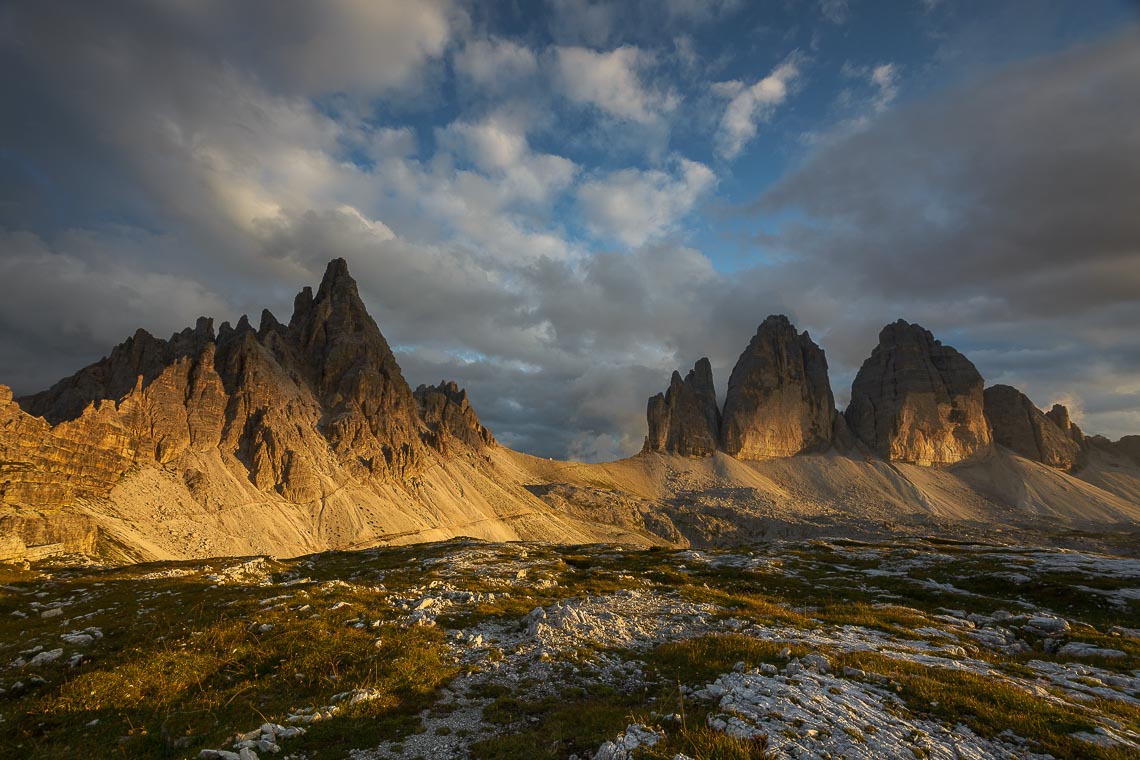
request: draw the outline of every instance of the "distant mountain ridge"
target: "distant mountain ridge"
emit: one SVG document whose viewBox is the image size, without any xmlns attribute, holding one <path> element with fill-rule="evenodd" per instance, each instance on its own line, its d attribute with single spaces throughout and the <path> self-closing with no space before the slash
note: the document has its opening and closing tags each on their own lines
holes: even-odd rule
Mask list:
<svg viewBox="0 0 1140 760">
<path fill-rule="evenodd" d="M 18 399 L 0 385 L 0 560 L 73 553 L 117 561 L 260 553 L 287 556 L 316 551 L 471 536 L 493 540 L 700 544 L 835 532 L 984 530 L 997 524 L 1023 529 L 1136 530 L 1140 519 L 1140 437 L 1114 442 L 1084 436 L 1060 406 L 1044 414 L 1017 390 L 998 385 L 985 391 L 976 367 L 921 327 L 900 321 L 886 327 L 857 377 L 846 413 L 835 410 L 824 351 L 781 315 L 765 319 L 733 370 L 724 407 L 718 406 L 709 362 L 701 359 L 685 379 L 674 372 L 668 391 L 649 399 L 646 450 L 631 459 L 596 465 L 536 459 L 498 445 L 454 381 L 411 389 L 342 259 L 332 260 L 317 290 L 302 288 L 286 325 L 264 310 L 256 330 L 245 317 L 216 331 L 208 318 L 164 341 L 140 330 L 102 359 L 40 393 Z"/>
<path fill-rule="evenodd" d="M 1087 438 L 1071 420 L 1067 408 L 1057 403 L 1048 413 L 1041 410 L 1022 392 L 1008 385 L 985 386 L 981 374 L 966 357 L 918 325 L 899 320 L 881 329 L 879 342 L 854 378 L 849 406 L 842 413 L 835 409 L 825 353 L 805 332 L 799 334 L 785 315 L 770 315 L 762 323 L 732 370 L 723 411 L 717 403 L 709 359 L 702 357 L 684 380 L 674 371 L 668 391 L 649 398 L 647 409 L 648 434 L 643 451 L 705 458 L 719 451 L 741 460 L 762 460 L 835 450 L 848 453 L 856 445 L 880 459 L 929 466 L 947 466 L 984 456 L 997 444 L 1025 458 L 1065 471 L 1077 471 L 1088 462 L 1090 447 L 1140 463 L 1140 436 L 1127 436 L 1114 443 L 1102 437 Z"/>
</svg>

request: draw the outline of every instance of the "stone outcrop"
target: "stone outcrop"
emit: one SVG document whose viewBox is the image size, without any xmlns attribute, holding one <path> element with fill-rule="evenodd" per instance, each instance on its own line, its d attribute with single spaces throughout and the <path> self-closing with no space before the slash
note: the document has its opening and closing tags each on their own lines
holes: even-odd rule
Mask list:
<svg viewBox="0 0 1140 760">
<path fill-rule="evenodd" d="M 346 480 L 378 484 L 403 482 L 421 472 L 430 459 L 466 447 L 490 447 L 495 441 L 479 423 L 462 390 L 452 382 L 413 394 L 380 330 L 367 312 L 343 259 L 332 260 L 315 295 L 308 287 L 297 296 L 293 315 L 286 327 L 266 310 L 256 331 L 244 316 L 235 327 L 224 323 L 215 334 L 211 320 L 200 318 L 195 326 L 162 341 L 141 330 L 101 360 L 40 393 L 13 402 L 11 391 L 0 386 L 0 506 L 52 509 L 107 495 L 128 469 L 137 464 L 150 464 L 185 474 L 187 484 L 199 485 L 205 477 L 194 462 L 196 453 L 220 452 L 228 467 L 259 490 L 297 504 L 314 503 Z"/>
<path fill-rule="evenodd" d="M 88 405 L 75 419 L 62 422 L 54 427 L 44 420 L 27 414 L 13 401 L 10 389 L 0 385 L 0 503 L 26 509 L 57 506 L 83 499 L 105 496 L 132 464 L 137 453 L 137 446 L 124 422 L 109 402 Z"/>
<path fill-rule="evenodd" d="M 678 372 L 673 372 L 669 388 L 664 393 L 653 396 L 648 400 L 647 415 L 649 432 L 645 444 L 645 450 L 666 452 L 695 457 L 711 456 L 716 452 L 719 438 L 720 416 L 713 383 L 711 364 L 707 358 L 701 358 L 683 380 Z"/>
<path fill-rule="evenodd" d="M 427 439 L 435 449 L 446 452 L 451 450 L 457 443 L 478 450 L 495 443 L 489 430 L 480 423 L 468 400 L 466 391 L 462 389 L 453 381 L 443 381 L 437 386 L 420 385 L 413 393 L 423 419 L 429 430 Z"/>
<path fill-rule="evenodd" d="M 1086 438 L 1081 430 L 1076 424 L 1071 421 L 1070 414 L 1066 406 L 1057 403 L 1045 414 L 1056 426 L 1076 443 L 1083 453 L 1087 453 L 1088 445 Z"/>
<path fill-rule="evenodd" d="M 1100 448 L 1114 455 L 1125 457 L 1140 466 L 1140 435 L 1127 435 L 1114 442 L 1108 440 L 1098 436 L 1096 442 Z"/>
<path fill-rule="evenodd" d="M 984 382 L 974 365 L 959 352 L 935 339 L 931 333 L 918 325 L 900 320 L 883 328 L 877 346 L 861 367 L 853 383 L 851 400 L 845 415 L 853 434 L 875 452 L 886 459 L 929 466 L 953 464 L 987 451 L 992 445 L 991 429 L 984 412 Z"/>
<path fill-rule="evenodd" d="M 995 385 L 984 390 L 985 414 L 992 428 L 994 442 L 1003 446 L 1026 458 L 1060 469 L 1071 470 L 1082 465 L 1082 446 L 1073 436 L 1074 427 L 1069 420 L 1067 411 L 1063 406 L 1055 405 L 1049 416 L 1037 408 L 1025 394 L 1008 385 Z M 1067 426 L 1064 430 L 1057 422 Z"/>
<path fill-rule="evenodd" d="M 831 446 L 836 426 L 836 413 L 825 354 L 811 339 L 807 332 L 799 333 L 784 315 L 772 315 L 763 322 L 735 365 L 729 380 L 720 435 L 721 447 L 727 453 L 741 459 L 762 459 L 793 456 L 800 453 L 826 450 Z"/>
</svg>

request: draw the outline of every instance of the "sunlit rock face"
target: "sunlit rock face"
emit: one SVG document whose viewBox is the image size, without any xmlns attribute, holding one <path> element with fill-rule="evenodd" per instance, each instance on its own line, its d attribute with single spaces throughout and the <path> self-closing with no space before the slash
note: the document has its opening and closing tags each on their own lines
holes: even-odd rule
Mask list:
<svg viewBox="0 0 1140 760">
<path fill-rule="evenodd" d="M 886 459 L 929 466 L 954 464 L 985 452 L 992 446 L 992 432 L 984 412 L 984 382 L 974 365 L 959 352 L 935 339 L 931 333 L 918 325 L 900 320 L 883 328 L 877 346 L 858 372 L 852 387 L 852 399 L 844 415 L 854 435 L 875 452 Z"/>
<path fill-rule="evenodd" d="M 835 430 L 835 404 L 829 382 L 827 362 L 823 350 L 813 342 L 807 332 L 799 333 L 784 315 L 773 315 L 765 319 L 736 363 L 729 380 L 721 430 L 721 445 L 725 452 L 741 459 L 763 459 L 792 456 L 800 453 L 825 450 L 831 446 Z"/>
<path fill-rule="evenodd" d="M 256 331 L 244 316 L 235 327 L 224 323 L 216 334 L 208 318 L 164 341 L 141 330 L 100 360 L 38 394 L 14 401 L 6 387 L 0 395 L 0 504 L 53 508 L 79 499 L 105 497 L 133 463 L 148 462 L 175 470 L 185 467 L 188 484 L 204 478 L 195 461 L 196 453 L 219 451 L 228 467 L 259 490 L 298 504 L 320 501 L 324 482 L 400 482 L 422 471 L 433 450 L 440 454 L 463 446 L 488 447 L 495 444 L 455 383 L 422 389 L 417 397 L 404 379 L 392 351 L 364 305 L 343 258 L 330 263 L 315 295 L 307 286 L 298 294 L 290 324 L 282 325 L 266 310 Z"/>
<path fill-rule="evenodd" d="M 1022 456 L 1059 469 L 1072 470 L 1082 464 L 1082 446 L 1072 435 L 1074 427 L 1068 420 L 1068 414 L 1063 406 L 1057 405 L 1053 409 L 1050 416 L 1038 409 L 1025 394 L 1010 386 L 996 385 L 985 390 L 984 395 L 986 416 L 992 427 L 994 442 L 1012 450 Z M 1054 418 L 1069 426 L 1065 429 L 1059 426 Z"/>
<path fill-rule="evenodd" d="M 646 450 L 674 453 L 685 456 L 702 457 L 710 456 L 716 452 L 720 425 L 720 416 L 713 383 L 711 364 L 707 358 L 701 358 L 683 380 L 677 371 L 672 374 L 670 385 L 666 392 L 649 398 L 647 409 L 648 434 L 645 446 Z"/>
<path fill-rule="evenodd" d="M 457 442 L 477 450 L 495 443 L 489 430 L 481 425 L 467 398 L 467 393 L 453 381 L 442 381 L 439 385 L 420 385 L 414 393 L 422 417 L 429 430 L 428 440 L 440 451 L 450 451 Z"/>
</svg>

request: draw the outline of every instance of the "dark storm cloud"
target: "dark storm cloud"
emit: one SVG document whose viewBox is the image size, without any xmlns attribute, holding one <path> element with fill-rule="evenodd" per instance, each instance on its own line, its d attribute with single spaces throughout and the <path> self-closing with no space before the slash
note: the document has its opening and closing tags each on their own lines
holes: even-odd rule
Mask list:
<svg viewBox="0 0 1140 760">
<path fill-rule="evenodd" d="M 1135 398 L 1140 367 L 1140 219 L 1140 33 L 1134 27 L 1100 43 L 1017 66 L 891 113 L 861 132 L 829 145 L 757 199 L 752 214 L 795 213 L 800 220 L 785 225 L 775 240 L 779 249 L 794 257 L 793 270 L 810 267 L 828 292 L 848 291 L 854 302 L 845 345 L 828 340 L 829 355 L 848 373 L 871 343 L 878 325 L 896 315 L 919 321 L 970 351 L 989 381 L 1018 380 L 1040 404 L 1069 393 L 1091 415 L 1085 426 L 1117 434 L 1136 428 L 1140 420 L 1126 399 Z M 853 356 L 848 346 L 864 347 Z"/>
</svg>

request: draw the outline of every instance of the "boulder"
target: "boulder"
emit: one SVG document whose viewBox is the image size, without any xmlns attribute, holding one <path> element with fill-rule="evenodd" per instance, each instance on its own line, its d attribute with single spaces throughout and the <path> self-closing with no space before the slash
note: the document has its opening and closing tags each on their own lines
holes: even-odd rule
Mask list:
<svg viewBox="0 0 1140 760">
<path fill-rule="evenodd" d="M 992 433 L 984 412 L 984 382 L 974 365 L 959 352 L 935 339 L 931 333 L 918 325 L 900 320 L 883 328 L 879 336 L 879 343 L 861 367 L 853 383 L 851 399 L 845 415 L 853 434 L 884 459 L 928 466 L 953 464 L 986 452 L 992 445 Z"/>
</svg>

